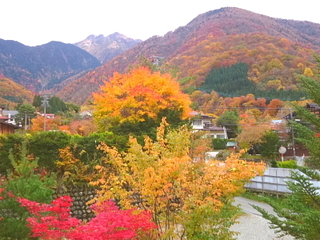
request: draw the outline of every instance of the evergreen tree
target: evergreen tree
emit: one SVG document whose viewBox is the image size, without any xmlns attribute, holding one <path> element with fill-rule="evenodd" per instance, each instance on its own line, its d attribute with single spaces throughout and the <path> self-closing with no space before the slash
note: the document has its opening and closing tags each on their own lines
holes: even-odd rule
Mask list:
<svg viewBox="0 0 320 240">
<path fill-rule="evenodd" d="M 40 111 L 42 104 L 43 97 L 42 97 L 39 95 L 35 95 L 33 101 L 32 105 L 35 107 Z"/>
<path fill-rule="evenodd" d="M 280 202 L 278 201 L 266 200 L 273 208 L 277 215 L 270 214 L 265 210 L 257 206 L 252 206 L 256 209 L 268 220 L 272 223 L 270 228 L 274 229 L 282 236 L 289 234 L 297 239 L 306 240 L 318 240 L 320 235 L 320 230 L 319 226 L 320 222 L 320 188 L 313 186 L 312 182 L 310 181 L 311 177 L 305 176 L 297 172 L 292 171 L 291 177 L 292 181 L 287 182 L 288 188 L 293 192 Z M 320 176 L 317 172 L 310 170 L 305 170 L 305 173 L 311 176 L 320 180 Z"/>
<path fill-rule="evenodd" d="M 52 96 L 49 100 L 49 106 L 47 110 L 47 113 L 52 113 L 56 114 L 60 112 L 66 112 L 68 110 L 66 105 L 64 101 L 57 97 L 56 96 Z"/>
<path fill-rule="evenodd" d="M 17 109 L 18 113 L 18 114 L 15 115 L 15 120 L 16 122 L 20 122 L 22 126 L 26 127 L 26 125 L 29 125 L 31 120 L 31 118 L 33 118 L 36 116 L 35 111 L 36 113 L 36 109 L 32 104 L 28 103 L 24 103 L 26 104 L 20 104 Z"/>
<path fill-rule="evenodd" d="M 304 107 L 299 106 L 295 105 L 295 112 L 299 117 L 303 123 L 309 123 L 307 124 L 301 124 L 297 122 L 292 121 L 292 124 L 297 134 L 297 142 L 301 143 L 306 146 L 309 151 L 311 155 L 307 160 L 307 163 L 310 167 L 320 169 L 320 139 L 317 135 L 320 131 L 320 120 L 319 116 L 311 112 Z M 301 86 L 308 95 L 314 102 L 320 106 L 320 94 L 319 96 L 320 88 L 320 82 L 313 78 L 304 76 L 300 76 Z M 315 58 L 319 66 L 320 64 L 320 58 Z M 319 73 L 315 76 L 320 79 Z"/>
<path fill-rule="evenodd" d="M 280 142 L 278 133 L 272 130 L 269 131 L 262 137 L 261 142 L 259 145 L 259 151 L 263 157 L 266 157 L 271 159 L 275 159 L 275 157 L 279 155 L 278 150 L 280 146 Z"/>
<path fill-rule="evenodd" d="M 236 97 L 249 94 L 254 94 L 256 97 L 263 98 L 270 100 L 277 98 L 283 101 L 288 101 L 299 100 L 307 95 L 301 91 L 285 90 L 281 90 L 273 89 L 269 90 L 259 89 L 253 81 L 249 80 L 247 75 L 248 71 L 248 67 L 246 63 L 237 63 L 229 67 L 214 68 L 210 72 L 206 77 L 203 85 L 198 89 L 208 93 L 214 90 L 220 95 L 224 97 Z"/>
<path fill-rule="evenodd" d="M 288 188 L 292 193 L 287 196 L 280 203 L 270 200 L 268 202 L 274 209 L 277 215 L 278 216 L 273 215 L 258 207 L 254 206 L 263 216 L 265 218 L 271 222 L 271 228 L 275 229 L 283 235 L 289 234 L 297 239 L 308 240 L 318 240 L 320 235 L 320 230 L 319 226 L 320 222 L 320 188 L 314 185 L 312 180 L 320 181 L 320 175 L 317 171 L 307 168 L 300 168 L 299 169 L 306 175 L 293 171 L 291 173 L 291 181 L 287 182 Z M 308 159 L 308 165 L 314 168 L 320 168 L 320 141 L 316 134 L 320 129 L 320 120 L 318 116 L 303 107 L 295 106 L 296 113 L 303 121 L 307 121 L 312 126 L 311 128 L 305 125 L 292 121 L 292 124 L 295 128 L 298 137 L 296 140 L 305 145 L 308 149 L 311 155 Z M 300 76 L 301 85 L 313 101 L 315 103 L 320 104 L 320 98 L 319 94 L 320 88 L 320 83 L 316 80 L 310 77 Z M 320 67 L 320 58 L 316 56 L 316 61 Z"/>
<path fill-rule="evenodd" d="M 29 239 L 30 229 L 25 225 L 27 224 L 26 220 L 29 216 L 27 210 L 20 205 L 16 198 L 19 197 L 43 203 L 48 203 L 52 200 L 52 196 L 54 191 L 53 188 L 55 185 L 54 175 L 46 176 L 42 176 L 36 173 L 37 165 L 37 159 L 31 159 L 27 156 L 26 145 L 25 141 L 22 145 L 21 154 L 17 160 L 12 153 L 10 157 L 14 170 L 9 172 L 7 181 L 4 182 L 1 187 L 4 189 L 3 196 L 4 199 L 0 201 L 0 210 L 1 208 L 0 216 L 2 219 L 0 222 L 0 239 Z"/>
<path fill-rule="evenodd" d="M 239 123 L 239 116 L 237 112 L 235 111 L 227 111 L 221 115 L 217 120 L 217 125 L 219 126 L 223 126 L 227 128 L 228 136 L 230 138 L 235 138 L 237 135 L 239 131 L 238 125 Z"/>
</svg>

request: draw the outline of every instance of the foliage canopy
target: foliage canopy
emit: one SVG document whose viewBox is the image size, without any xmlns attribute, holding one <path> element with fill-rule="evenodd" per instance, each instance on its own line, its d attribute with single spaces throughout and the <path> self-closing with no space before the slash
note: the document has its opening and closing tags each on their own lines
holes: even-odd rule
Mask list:
<svg viewBox="0 0 320 240">
<path fill-rule="evenodd" d="M 189 105 L 191 104 L 189 97 L 185 94 L 181 92 L 179 84 L 168 74 L 160 74 L 160 72 L 156 72 L 152 73 L 150 69 L 146 67 L 139 67 L 126 74 L 115 73 L 113 77 L 101 87 L 101 93 L 93 93 L 94 101 L 94 109 L 95 107 L 94 117 L 97 123 L 100 128 L 105 128 L 105 126 L 113 126 L 127 121 L 132 122 L 142 122 L 149 118 L 153 119 L 157 118 L 158 114 L 167 109 L 180 111 L 180 118 L 183 119 L 187 117 L 190 111 Z"/>
</svg>

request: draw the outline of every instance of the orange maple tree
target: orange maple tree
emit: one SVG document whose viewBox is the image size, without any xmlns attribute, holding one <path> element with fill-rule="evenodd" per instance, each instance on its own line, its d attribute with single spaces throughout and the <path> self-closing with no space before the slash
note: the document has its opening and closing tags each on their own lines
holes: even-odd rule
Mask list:
<svg viewBox="0 0 320 240">
<path fill-rule="evenodd" d="M 83 119 L 81 120 L 75 120 L 70 123 L 68 127 L 69 132 L 72 134 L 78 134 L 82 136 L 87 136 L 92 133 L 96 131 L 97 129 L 92 119 Z"/>
<path fill-rule="evenodd" d="M 112 122 L 122 123 L 126 121 L 135 122 L 145 121 L 146 117 L 148 118 L 155 119 L 162 110 L 170 109 L 171 110 L 179 110 L 181 119 L 188 117 L 190 110 L 189 106 L 191 102 L 188 96 L 181 91 L 179 83 L 172 78 L 170 74 L 162 74 L 159 72 L 152 72 L 148 67 L 139 67 L 126 74 L 115 73 L 113 77 L 109 81 L 105 81 L 103 86 L 101 86 L 101 92 L 97 93 L 93 93 L 95 113 L 94 111 L 94 117 L 98 125 L 99 126 Z"/>
<path fill-rule="evenodd" d="M 46 126 L 46 130 L 60 130 L 60 127 L 63 126 L 62 120 L 60 116 L 56 116 L 56 117 L 52 119 L 50 118 L 45 119 L 43 116 L 39 116 L 39 114 L 36 118 L 32 119 L 31 118 L 32 125 L 30 130 L 33 132 L 38 131 L 43 131 L 44 129 L 44 125 Z M 46 121 L 45 125 L 44 122 L 44 121 Z"/>
</svg>

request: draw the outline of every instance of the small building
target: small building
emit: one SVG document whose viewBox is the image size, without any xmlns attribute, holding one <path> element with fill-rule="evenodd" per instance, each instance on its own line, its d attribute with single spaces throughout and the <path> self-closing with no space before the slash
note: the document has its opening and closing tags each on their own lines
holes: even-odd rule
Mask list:
<svg viewBox="0 0 320 240">
<path fill-rule="evenodd" d="M 194 111 L 189 115 L 193 116 L 191 123 L 192 127 L 195 132 L 197 131 L 201 131 L 205 132 L 205 136 L 207 137 L 214 138 L 228 139 L 227 130 L 225 127 L 215 126 L 211 121 L 215 118 L 214 117 Z"/>
<path fill-rule="evenodd" d="M 0 134 L 5 134 L 14 133 L 16 129 L 19 129 L 20 127 L 16 125 L 9 123 L 4 122 L 0 122 Z"/>
<path fill-rule="evenodd" d="M 87 110 L 85 111 L 83 111 L 79 113 L 80 117 L 83 118 L 91 118 L 92 116 L 92 112 Z"/>
<path fill-rule="evenodd" d="M 215 119 L 211 116 L 194 111 L 189 114 L 192 116 L 191 125 L 194 131 L 195 130 L 204 130 L 205 125 L 212 124 L 212 120 Z"/>
<path fill-rule="evenodd" d="M 8 120 L 5 122 L 10 123 L 16 125 L 17 125 L 17 122 L 15 120 L 15 115 L 19 114 L 18 113 L 18 111 L 14 110 L 3 110 L 3 116 L 8 117 Z"/>
<path fill-rule="evenodd" d="M 306 109 L 315 114 L 319 117 L 320 117 L 320 106 L 319 108 L 318 104 L 314 103 L 307 103 L 305 107 Z"/>
<path fill-rule="evenodd" d="M 218 126 L 213 126 L 213 124 L 205 124 L 204 128 L 202 130 L 206 132 L 205 136 L 208 137 L 213 138 L 228 139 L 227 131 L 225 127 L 223 125 L 222 127 Z"/>
<path fill-rule="evenodd" d="M 36 114 L 41 116 L 44 117 L 44 116 L 48 119 L 54 119 L 55 118 L 55 114 L 46 113 L 46 114 L 38 112 L 36 112 Z"/>
<path fill-rule="evenodd" d="M 14 133 L 15 130 L 21 128 L 15 124 L 13 124 L 13 120 L 10 115 L 9 117 L 5 116 L 5 111 L 3 106 L 0 106 L 0 134 L 5 134 Z"/>
<path fill-rule="evenodd" d="M 237 143 L 234 141 L 228 141 L 226 145 L 227 149 L 231 151 L 236 151 L 238 146 L 237 147 Z"/>
</svg>

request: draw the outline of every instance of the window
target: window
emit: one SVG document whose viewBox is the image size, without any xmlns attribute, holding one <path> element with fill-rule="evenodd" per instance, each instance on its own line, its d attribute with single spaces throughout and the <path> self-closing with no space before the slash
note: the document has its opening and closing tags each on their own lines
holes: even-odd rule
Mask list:
<svg viewBox="0 0 320 240">
<path fill-rule="evenodd" d="M 202 120 L 193 120 L 193 125 L 197 126 L 201 126 L 202 124 Z"/>
</svg>

